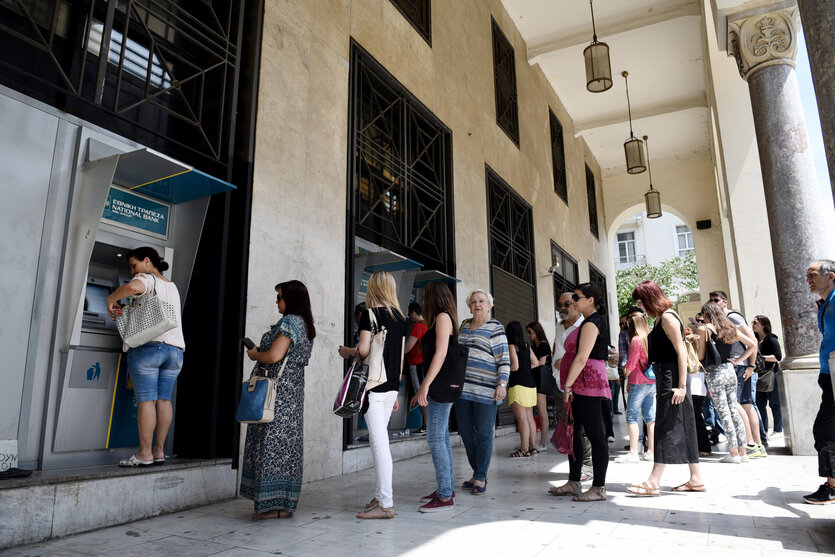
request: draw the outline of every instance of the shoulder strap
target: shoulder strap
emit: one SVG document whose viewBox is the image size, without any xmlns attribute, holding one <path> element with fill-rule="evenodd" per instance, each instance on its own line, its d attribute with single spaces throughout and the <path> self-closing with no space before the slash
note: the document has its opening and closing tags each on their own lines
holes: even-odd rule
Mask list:
<svg viewBox="0 0 835 557">
<path fill-rule="evenodd" d="M 739 312 L 735 310 L 732 310 L 727 313 L 727 315 L 734 314 L 736 314 L 740 316 L 745 324 L 748 325 L 747 321 L 744 316 Z"/>
<path fill-rule="evenodd" d="M 372 327 L 372 335 L 376 333 L 379 328 L 376 317 L 375 313 L 372 308 L 368 308 L 369 315 L 371 327 Z"/>
</svg>

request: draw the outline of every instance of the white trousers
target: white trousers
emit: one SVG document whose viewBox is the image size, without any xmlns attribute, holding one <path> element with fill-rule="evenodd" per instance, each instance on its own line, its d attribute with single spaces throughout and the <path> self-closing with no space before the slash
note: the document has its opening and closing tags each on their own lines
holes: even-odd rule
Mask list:
<svg viewBox="0 0 835 557">
<path fill-rule="evenodd" d="M 367 393 L 369 403 L 368 410 L 364 416 L 368 428 L 369 442 L 373 457 L 376 475 L 376 491 L 375 496 L 382 507 L 389 508 L 393 506 L 393 498 L 392 481 L 393 465 L 389 445 L 388 426 L 394 405 L 399 391 L 389 391 L 384 393 L 377 393 L 371 392 Z"/>
</svg>

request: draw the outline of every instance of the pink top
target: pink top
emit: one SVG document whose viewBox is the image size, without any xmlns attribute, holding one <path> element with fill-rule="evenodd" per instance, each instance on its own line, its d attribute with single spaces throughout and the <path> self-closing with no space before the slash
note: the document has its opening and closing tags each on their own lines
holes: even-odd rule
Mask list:
<svg viewBox="0 0 835 557">
<path fill-rule="evenodd" d="M 628 382 L 630 385 L 641 384 L 655 384 L 655 380 L 648 379 L 643 372 L 649 367 L 648 357 L 643 344 L 638 336 L 634 336 L 630 342 L 628 353 L 628 359 L 625 365 L 625 370 L 629 371 Z"/>
<path fill-rule="evenodd" d="M 611 392 L 605 367 L 605 361 L 589 358 L 584 368 L 572 386 L 572 390 L 575 394 L 593 397 L 602 397 L 611 399 Z M 577 354 L 577 350 L 580 328 L 571 332 L 564 342 L 565 352 L 560 364 L 560 384 L 565 385 L 570 368 Z"/>
</svg>

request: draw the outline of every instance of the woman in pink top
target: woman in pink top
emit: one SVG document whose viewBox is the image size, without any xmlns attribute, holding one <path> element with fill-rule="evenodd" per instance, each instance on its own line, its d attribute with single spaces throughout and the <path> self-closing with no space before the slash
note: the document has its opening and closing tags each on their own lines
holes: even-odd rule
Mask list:
<svg viewBox="0 0 835 557">
<path fill-rule="evenodd" d="M 640 460 L 638 452 L 639 430 L 639 413 L 643 415 L 643 419 L 647 426 L 648 450 L 644 452 L 642 459 L 649 461 L 653 461 L 655 416 L 655 379 L 647 354 L 647 337 L 650 331 L 647 319 L 642 312 L 631 313 L 627 321 L 630 342 L 627 362 L 624 368 L 624 372 L 628 379 L 627 389 L 628 395 L 626 414 L 630 443 L 629 453 L 616 458 L 615 462 L 623 463 L 636 462 Z"/>
<path fill-rule="evenodd" d="M 603 421 L 602 400 L 612 398 L 604 363 L 608 357 L 608 333 L 603 316 L 598 312 L 601 308 L 599 300 L 603 299 L 597 287 L 589 282 L 578 285 L 572 296 L 577 309 L 584 317 L 583 323 L 566 338 L 565 345 L 566 352 L 560 363 L 560 376 L 566 404 L 570 402 L 575 423 L 573 456 L 569 458 L 569 480 L 562 486 L 549 488 L 549 493 L 556 496 L 573 495 L 573 501 L 601 501 L 606 499 L 605 481 L 608 464 L 608 445 Z M 581 485 L 581 475 L 583 447 L 582 436 L 584 430 L 592 447 L 593 483 L 590 489 L 583 493 Z"/>
</svg>

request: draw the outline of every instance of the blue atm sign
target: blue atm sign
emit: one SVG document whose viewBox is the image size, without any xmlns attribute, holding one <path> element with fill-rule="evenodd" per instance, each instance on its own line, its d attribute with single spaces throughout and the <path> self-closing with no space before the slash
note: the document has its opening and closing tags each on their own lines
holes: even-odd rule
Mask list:
<svg viewBox="0 0 835 557">
<path fill-rule="evenodd" d="M 111 187 L 108 193 L 102 218 L 115 223 L 164 237 L 167 233 L 170 207 L 166 205 L 118 188 Z"/>
</svg>

